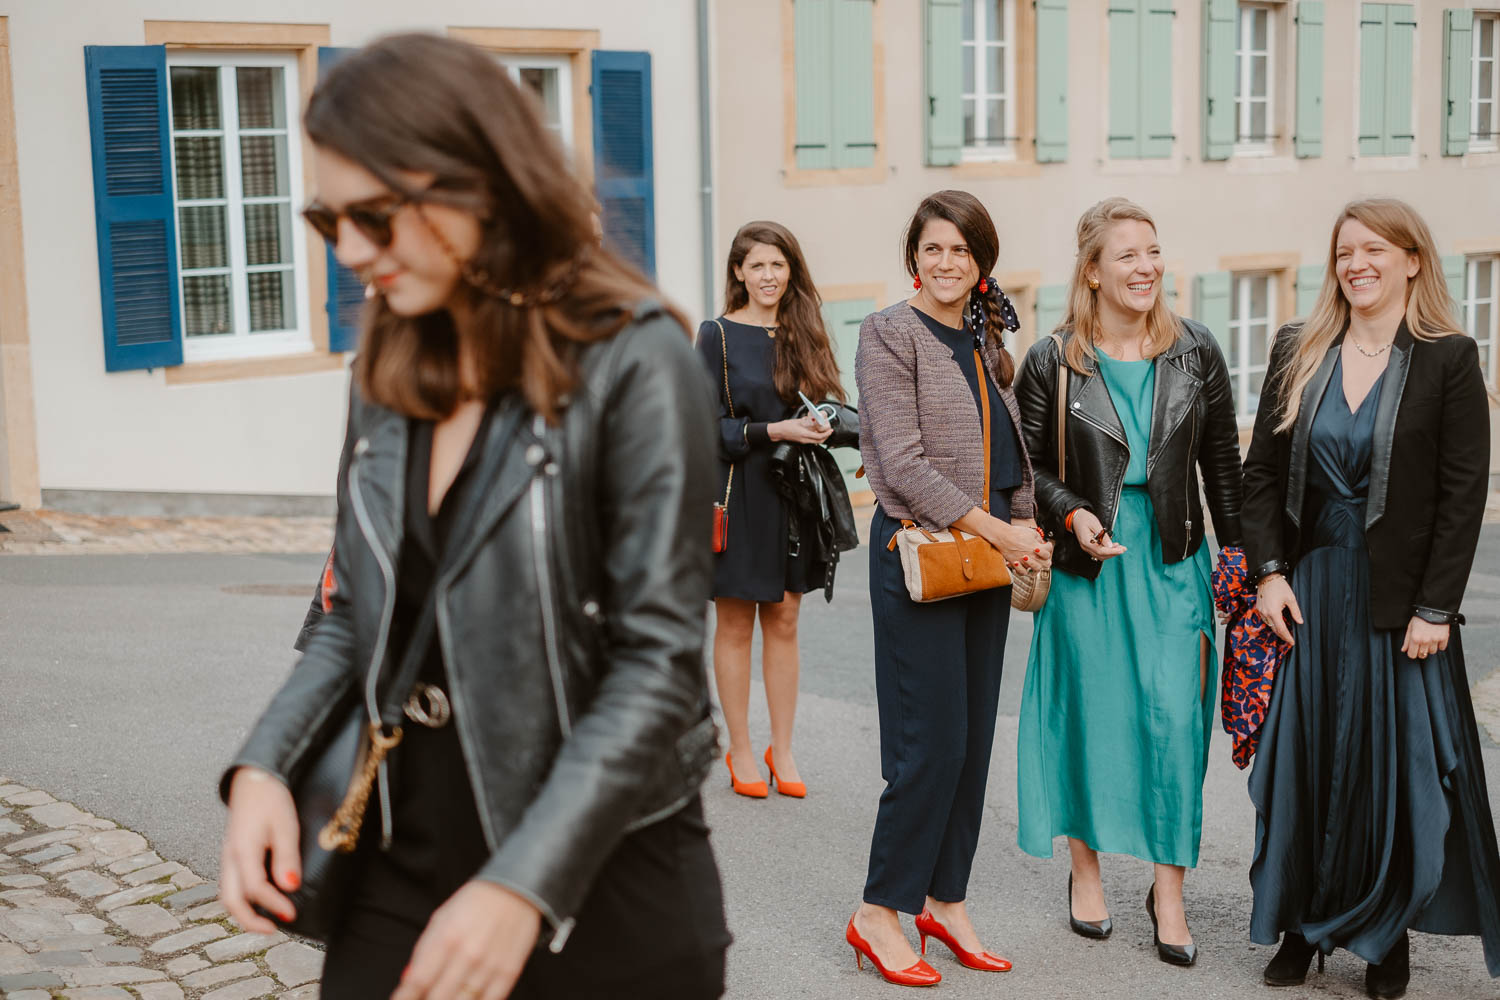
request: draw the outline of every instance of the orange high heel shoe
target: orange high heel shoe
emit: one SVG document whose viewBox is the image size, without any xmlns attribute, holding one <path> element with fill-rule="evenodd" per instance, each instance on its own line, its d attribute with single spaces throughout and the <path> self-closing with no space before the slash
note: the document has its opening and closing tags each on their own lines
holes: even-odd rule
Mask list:
<svg viewBox="0 0 1500 1000">
<path fill-rule="evenodd" d="M 735 793 L 746 797 L 763 799 L 768 797 L 769 791 L 766 781 L 741 782 L 734 775 L 730 754 L 726 752 L 725 761 L 730 773 L 731 786 Z"/>
<path fill-rule="evenodd" d="M 862 969 L 862 957 L 868 957 L 886 981 L 894 985 L 917 987 L 935 986 L 942 981 L 942 976 L 924 960 L 920 960 L 915 964 L 903 970 L 887 970 L 875 955 L 871 947 L 855 928 L 852 915 L 846 931 L 846 941 L 855 949 L 857 968 Z"/>
<path fill-rule="evenodd" d="M 806 798 L 806 787 L 804 782 L 784 782 L 779 778 L 773 760 L 772 748 L 768 746 L 764 759 L 771 773 L 772 779 L 776 786 L 778 793 L 789 797 Z"/>
<path fill-rule="evenodd" d="M 921 953 L 925 956 L 928 936 L 933 937 L 945 944 L 964 967 L 977 971 L 996 972 L 1011 971 L 1012 963 L 1004 958 L 985 951 L 977 953 L 968 952 L 961 948 L 953 937 L 925 907 L 915 921 L 921 940 Z"/>
</svg>

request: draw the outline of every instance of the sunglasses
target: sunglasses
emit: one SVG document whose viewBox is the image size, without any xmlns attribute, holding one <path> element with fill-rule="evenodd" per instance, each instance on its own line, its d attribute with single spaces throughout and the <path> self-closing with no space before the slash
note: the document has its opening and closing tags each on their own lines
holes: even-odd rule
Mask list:
<svg viewBox="0 0 1500 1000">
<path fill-rule="evenodd" d="M 397 212 L 412 201 L 403 195 L 389 194 L 348 205 L 340 213 L 316 201 L 304 208 L 302 214 L 307 223 L 332 246 L 337 244 L 340 218 L 347 218 L 361 234 L 382 250 L 388 248 L 393 240 L 392 221 Z"/>
</svg>

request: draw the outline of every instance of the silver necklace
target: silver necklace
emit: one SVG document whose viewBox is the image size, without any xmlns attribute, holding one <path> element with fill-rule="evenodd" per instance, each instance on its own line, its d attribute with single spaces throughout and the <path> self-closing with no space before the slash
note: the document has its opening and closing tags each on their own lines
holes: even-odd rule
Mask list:
<svg viewBox="0 0 1500 1000">
<path fill-rule="evenodd" d="M 1359 353 L 1368 358 L 1378 358 L 1393 346 L 1391 343 L 1387 343 L 1377 350 L 1373 352 L 1365 350 L 1351 335 L 1349 341 Z"/>
</svg>

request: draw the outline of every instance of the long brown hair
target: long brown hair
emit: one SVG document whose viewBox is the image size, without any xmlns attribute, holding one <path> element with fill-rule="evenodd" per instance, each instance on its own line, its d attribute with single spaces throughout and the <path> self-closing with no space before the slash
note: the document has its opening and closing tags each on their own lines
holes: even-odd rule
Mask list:
<svg viewBox="0 0 1500 1000">
<path fill-rule="evenodd" d="M 1076 235 L 1077 247 L 1074 270 L 1070 279 L 1066 313 L 1058 327 L 1071 329 L 1075 335 L 1067 340 L 1064 358 L 1069 367 L 1081 374 L 1088 374 L 1089 362 L 1097 363 L 1096 342 L 1100 329 L 1097 289 L 1090 288 L 1086 270 L 1099 262 L 1110 231 L 1118 222 L 1141 221 L 1156 230 L 1154 219 L 1144 208 L 1122 197 L 1113 197 L 1097 203 L 1083 213 L 1077 224 Z M 1181 334 L 1182 325 L 1166 304 L 1164 294 L 1159 288 L 1156 300 L 1146 319 L 1146 338 L 1141 348 L 1142 359 L 1153 358 L 1170 348 Z"/>
<path fill-rule="evenodd" d="M 379 296 L 366 307 L 355 374 L 365 398 L 404 414 L 433 421 L 448 416 L 461 400 L 459 346 L 475 360 L 482 396 L 517 388 L 534 411 L 555 422 L 560 398 L 574 387 L 579 346 L 615 335 L 628 322 L 634 304 L 657 295 L 643 274 L 597 242 L 594 198 L 571 170 L 560 144 L 542 124 L 535 105 L 490 55 L 464 42 L 427 34 L 403 34 L 386 37 L 342 59 L 314 90 L 304 118 L 311 142 L 359 164 L 396 192 L 418 201 L 446 204 L 474 213 L 481 222 L 481 241 L 465 272 L 491 276 L 489 284 L 523 292 L 521 305 L 486 291 L 469 279 L 458 288 L 473 318 L 460 330 L 446 308 L 418 317 L 397 316 Z M 430 172 L 436 179 L 425 190 L 412 190 L 399 171 Z M 554 302 L 539 301 L 542 292 L 565 284 L 568 290 Z"/>
<path fill-rule="evenodd" d="M 927 196 L 919 205 L 906 227 L 904 239 L 904 262 L 910 276 L 918 278 L 917 257 L 921 234 L 926 225 L 934 219 L 947 220 L 958 229 L 982 278 L 988 278 L 998 261 L 999 241 L 996 229 L 989 213 L 974 195 L 958 190 L 943 190 Z M 1014 379 L 1015 363 L 1005 345 L 1004 336 L 1006 332 L 996 302 L 998 296 L 979 293 L 977 283 L 970 293 L 970 307 L 980 304 L 985 316 L 986 335 L 998 346 L 1000 388 L 1010 387 Z M 993 284 L 995 279 L 989 278 L 988 284 Z"/>
<path fill-rule="evenodd" d="M 1292 356 L 1280 375 L 1281 409 L 1276 430 L 1281 433 L 1295 426 L 1302 394 L 1314 376 L 1330 345 L 1348 328 L 1352 310 L 1337 277 L 1336 262 L 1339 233 L 1346 221 L 1356 220 L 1381 237 L 1419 260 L 1419 271 L 1408 285 L 1405 317 L 1408 329 L 1414 338 L 1427 341 L 1465 332 L 1457 325 L 1455 306 L 1445 281 L 1434 238 L 1424 219 L 1409 205 L 1397 199 L 1377 198 L 1353 201 L 1344 206 L 1332 229 L 1323 284 L 1313 309 L 1297 335 Z"/>
<path fill-rule="evenodd" d="M 782 225 L 769 221 L 752 221 L 740 227 L 731 244 L 726 265 L 724 314 L 734 312 L 748 305 L 749 294 L 745 284 L 735 275 L 756 243 L 774 246 L 786 258 L 789 274 L 787 286 L 777 305 L 777 331 L 773 379 L 777 393 L 788 404 L 796 402 L 799 389 L 815 401 L 831 398 L 846 402 L 839 370 L 821 312 L 822 300 L 812 280 L 798 242 L 793 234 Z"/>
</svg>

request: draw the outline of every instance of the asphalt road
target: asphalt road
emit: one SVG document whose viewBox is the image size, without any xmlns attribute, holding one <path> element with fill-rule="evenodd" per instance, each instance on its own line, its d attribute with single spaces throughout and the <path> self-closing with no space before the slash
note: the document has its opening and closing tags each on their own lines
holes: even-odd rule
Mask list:
<svg viewBox="0 0 1500 1000">
<path fill-rule="evenodd" d="M 218 772 L 293 661 L 290 646 L 321 560 L 308 556 L 155 556 L 0 556 L 0 772 L 147 834 L 162 853 L 213 877 L 222 812 L 213 791 Z M 730 998 L 861 998 L 893 995 L 869 968 L 859 974 L 841 931 L 859 896 L 880 780 L 865 563 L 862 549 L 846 559 L 832 606 L 810 595 L 803 616 L 803 694 L 798 723 L 798 752 L 810 798 L 749 801 L 732 795 L 721 767 L 704 788 L 736 943 L 730 953 Z M 1194 970 L 1169 969 L 1155 959 L 1142 902 L 1151 881 L 1149 865 L 1125 856 L 1105 857 L 1106 884 L 1117 931 L 1108 943 L 1087 943 L 1066 931 L 1065 846 L 1051 862 L 1032 859 L 1015 848 L 1015 722 L 1031 628 L 1027 615 L 1013 619 L 986 818 L 970 890 L 970 908 L 989 945 L 1017 964 L 1004 976 L 967 972 L 939 949 L 932 962 L 947 977 L 936 995 L 951 997 L 1092 998 L 1362 997 L 1363 963 L 1341 952 L 1303 988 L 1269 994 L 1258 978 L 1271 950 L 1250 945 L 1247 935 L 1253 816 L 1222 732 L 1216 735 L 1206 787 L 1202 860 L 1189 878 L 1188 907 L 1202 957 Z M 1500 983 L 1487 979 L 1477 940 L 1415 936 L 1411 998 L 1500 997 Z M 1500 667 L 1500 524 L 1486 527 L 1465 607 L 1471 622 L 1464 636 L 1472 682 Z M 1500 748 L 1484 733 L 1492 801 L 1500 800 Z M 752 702 L 752 724 L 759 741 L 768 738 L 763 702 Z"/>
</svg>

